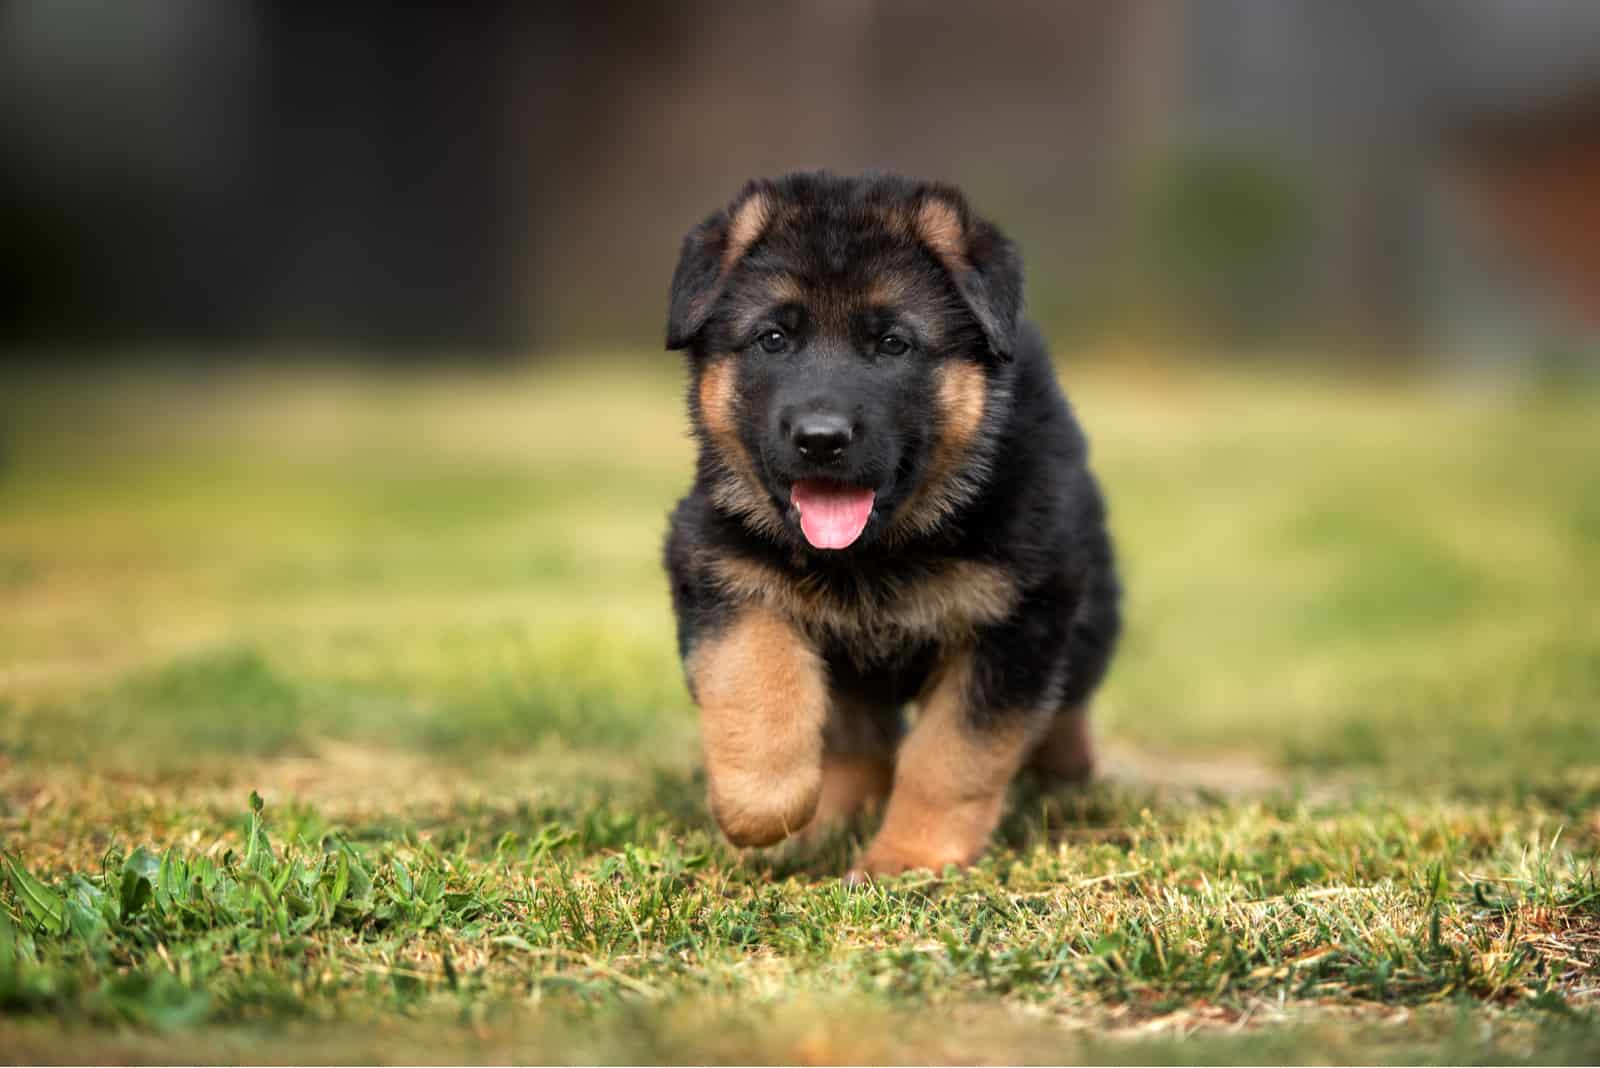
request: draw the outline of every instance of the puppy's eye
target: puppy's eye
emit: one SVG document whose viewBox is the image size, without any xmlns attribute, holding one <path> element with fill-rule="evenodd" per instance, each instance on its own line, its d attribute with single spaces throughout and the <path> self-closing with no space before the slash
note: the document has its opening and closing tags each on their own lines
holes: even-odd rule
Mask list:
<svg viewBox="0 0 1600 1068">
<path fill-rule="evenodd" d="M 877 347 L 878 353 L 887 356 L 899 356 L 904 354 L 912 347 L 906 339 L 899 335 L 890 333 L 885 335 L 878 340 Z"/>
<path fill-rule="evenodd" d="M 757 343 L 764 351 L 770 354 L 776 354 L 785 351 L 788 345 L 787 335 L 783 331 L 776 329 L 769 329 L 758 335 Z"/>
</svg>

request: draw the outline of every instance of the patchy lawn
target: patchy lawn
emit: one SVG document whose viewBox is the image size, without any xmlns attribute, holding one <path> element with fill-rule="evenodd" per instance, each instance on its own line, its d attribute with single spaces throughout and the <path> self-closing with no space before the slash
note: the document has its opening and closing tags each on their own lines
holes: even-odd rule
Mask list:
<svg viewBox="0 0 1600 1068">
<path fill-rule="evenodd" d="M 1093 436 L 1124 558 L 1130 632 L 1096 714 L 1107 755 L 1101 782 L 1077 792 L 1021 783 L 995 849 L 973 873 L 845 891 L 836 880 L 869 827 L 809 847 L 740 856 L 718 840 L 705 812 L 658 554 L 665 514 L 690 471 L 673 364 L 572 360 L 548 371 L 477 376 L 297 370 L 0 380 L 0 1059 L 108 1061 L 624 1060 L 1595 1061 L 1600 1051 L 1600 394 L 1554 396 L 1211 371 L 1067 369 L 1067 383 Z"/>
</svg>

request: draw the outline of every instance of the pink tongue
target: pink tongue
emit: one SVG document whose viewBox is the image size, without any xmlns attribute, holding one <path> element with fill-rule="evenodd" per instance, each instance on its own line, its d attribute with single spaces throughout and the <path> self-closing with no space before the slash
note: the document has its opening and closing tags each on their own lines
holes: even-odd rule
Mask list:
<svg viewBox="0 0 1600 1068">
<path fill-rule="evenodd" d="M 874 490 L 812 480 L 800 480 L 792 486 L 791 500 L 799 512 L 802 530 L 809 543 L 818 549 L 842 549 L 849 546 L 859 537 L 870 517 L 875 495 Z"/>
</svg>

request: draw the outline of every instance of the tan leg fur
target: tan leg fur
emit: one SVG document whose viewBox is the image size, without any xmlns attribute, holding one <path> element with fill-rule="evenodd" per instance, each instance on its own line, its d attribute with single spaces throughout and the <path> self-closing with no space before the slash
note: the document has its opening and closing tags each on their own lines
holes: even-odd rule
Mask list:
<svg viewBox="0 0 1600 1068">
<path fill-rule="evenodd" d="M 967 660 L 963 658 L 946 668 L 924 699 L 920 716 L 900 748 L 892 791 L 882 828 L 849 877 L 855 879 L 916 869 L 941 870 L 946 864 L 969 865 L 981 855 L 1002 814 L 1007 788 L 1033 745 L 1035 735 L 1024 720 L 991 730 L 976 731 L 966 723 Z"/>
<path fill-rule="evenodd" d="M 722 632 L 705 639 L 692 651 L 689 667 L 699 705 L 712 813 L 728 839 L 738 846 L 770 846 L 802 828 L 812 819 L 821 792 L 823 733 L 827 702 L 823 665 L 814 650 L 787 620 L 765 608 L 749 607 Z"/>
</svg>

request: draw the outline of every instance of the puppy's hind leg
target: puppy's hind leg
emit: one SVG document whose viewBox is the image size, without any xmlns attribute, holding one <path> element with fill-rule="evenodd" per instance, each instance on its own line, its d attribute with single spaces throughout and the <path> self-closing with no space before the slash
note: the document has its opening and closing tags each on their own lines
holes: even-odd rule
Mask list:
<svg viewBox="0 0 1600 1068">
<path fill-rule="evenodd" d="M 895 751 L 904 730 L 899 707 L 884 707 L 835 694 L 824 733 L 821 794 L 813 820 L 805 835 L 814 838 L 851 821 L 861 814 L 882 804 L 893 784 Z"/>
<path fill-rule="evenodd" d="M 1088 721 L 1088 708 L 1084 704 L 1059 711 L 1034 748 L 1028 760 L 1029 767 L 1056 780 L 1075 783 L 1087 781 L 1092 775 L 1095 765 L 1094 747 Z"/>
</svg>

